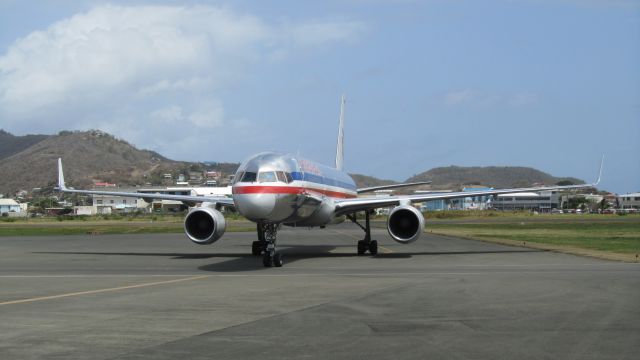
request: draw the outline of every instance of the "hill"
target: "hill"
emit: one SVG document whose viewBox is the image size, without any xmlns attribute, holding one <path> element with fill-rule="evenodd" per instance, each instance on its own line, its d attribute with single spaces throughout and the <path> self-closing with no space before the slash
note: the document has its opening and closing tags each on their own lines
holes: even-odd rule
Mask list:
<svg viewBox="0 0 640 360">
<path fill-rule="evenodd" d="M 21 189 L 28 190 L 38 187 L 54 186 L 57 172 L 56 159 L 61 157 L 65 166 L 65 176 L 70 186 L 83 187 L 89 186 L 95 181 L 104 181 L 124 185 L 136 185 L 148 183 L 161 182 L 163 172 L 175 174 L 197 168 L 200 164 L 172 161 L 153 151 L 139 150 L 125 141 L 103 132 L 102 131 L 72 132 L 64 131 L 57 135 L 51 135 L 23 150 L 0 160 L 0 172 L 3 176 L 3 180 L 0 184 L 0 193 L 9 194 Z"/>
<path fill-rule="evenodd" d="M 349 174 L 355 182 L 357 187 L 360 188 L 377 186 L 393 184 L 397 183 L 396 181 L 379 179 L 374 177 L 360 174 Z"/>
<path fill-rule="evenodd" d="M 34 188 L 52 188 L 57 178 L 56 159 L 61 157 L 65 166 L 65 175 L 68 185 L 80 188 L 87 188 L 97 181 L 114 183 L 121 186 L 152 185 L 173 185 L 177 175 L 206 170 L 220 171 L 225 175 L 233 174 L 240 164 L 234 163 L 201 163 L 170 160 L 155 152 L 147 150 L 140 150 L 127 142 L 104 132 L 95 130 L 83 132 L 62 131 L 57 135 L 37 135 L 15 136 L 0 130 L 0 172 L 3 176 L 0 186 L 0 194 L 11 195 L 19 190 L 30 190 Z M 549 185 L 564 181 L 575 183 L 585 183 L 580 179 L 555 177 L 532 168 L 522 167 L 465 167 L 451 166 L 432 169 L 409 178 L 406 182 L 424 181 L 429 180 L 433 182 L 432 189 L 456 189 L 470 185 L 480 185 L 502 188 L 528 186 L 537 183 Z M 362 174 L 351 174 L 358 187 L 368 187 L 397 183 L 391 180 L 384 180 Z M 167 180 L 162 177 L 166 173 L 172 174 L 174 180 Z M 411 191 L 416 189 L 407 189 L 399 191 Z"/>
<path fill-rule="evenodd" d="M 562 181 L 566 181 L 577 184 L 581 184 L 585 182 L 577 178 L 563 177 L 556 177 L 541 171 L 527 167 L 520 167 L 508 166 L 498 167 L 494 166 L 486 167 L 468 167 L 451 166 L 447 167 L 440 167 L 432 169 L 414 176 L 406 180 L 408 182 L 432 180 L 432 187 L 438 189 L 457 189 L 465 186 L 474 185 L 479 185 L 497 188 L 527 187 L 536 184 L 554 185 Z"/>
<path fill-rule="evenodd" d="M 0 130 L 0 160 L 20 152 L 47 138 L 49 135 L 35 135 L 15 136 L 1 129 Z"/>
</svg>

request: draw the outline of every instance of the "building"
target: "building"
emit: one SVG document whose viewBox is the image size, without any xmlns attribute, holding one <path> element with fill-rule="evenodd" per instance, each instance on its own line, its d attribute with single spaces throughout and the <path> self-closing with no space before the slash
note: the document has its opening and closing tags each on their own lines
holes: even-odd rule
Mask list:
<svg viewBox="0 0 640 360">
<path fill-rule="evenodd" d="M 74 215 L 93 215 L 97 214 L 97 208 L 93 206 L 75 206 L 73 207 L 74 211 L 73 210 Z"/>
<path fill-rule="evenodd" d="M 450 210 L 450 204 L 449 200 L 440 199 L 438 200 L 432 200 L 422 203 L 419 209 L 422 211 L 435 211 Z M 428 191 L 422 190 L 414 191 L 414 194 L 435 194 L 448 193 L 453 192 L 450 190 L 434 191 L 426 190 Z"/>
<path fill-rule="evenodd" d="M 180 201 L 166 200 L 153 200 L 150 204 L 142 199 L 138 199 L 127 197 L 100 195 L 92 195 L 92 203 L 93 209 L 90 214 L 110 214 L 114 212 L 123 213 L 138 211 L 172 211 L 176 212 L 185 210 L 189 207 Z M 232 192 L 230 186 L 224 187 L 198 187 L 182 186 L 180 187 L 119 189 L 124 192 L 134 192 L 151 195 L 156 194 L 182 195 L 195 196 L 211 196 L 220 197 L 231 196 Z M 82 208 L 77 210 L 81 213 L 86 214 L 90 210 Z"/>
<path fill-rule="evenodd" d="M 221 172 L 217 171 L 206 171 L 205 173 L 205 177 L 208 179 L 218 179 L 222 176 Z"/>
<path fill-rule="evenodd" d="M 491 195 L 484 195 L 482 196 L 473 196 L 455 199 L 445 199 L 431 200 L 424 203 L 420 208 L 423 211 L 459 210 L 483 210 L 489 208 L 490 204 Z M 450 190 L 443 190 L 441 191 L 415 191 L 414 194 L 433 194 L 450 193 L 454 191 Z M 481 187 L 483 188 L 463 188 L 462 192 L 493 190 L 493 188 Z"/>
<path fill-rule="evenodd" d="M 21 214 L 22 212 L 22 208 L 20 204 L 14 200 L 12 199 L 6 199 L 2 198 L 1 200 L 0 198 L 0 215 L 3 216 L 7 216 L 15 214 Z"/>
<path fill-rule="evenodd" d="M 108 195 L 94 195 L 92 197 L 92 205 L 95 209 L 91 214 L 110 214 L 114 212 L 127 213 L 145 209 L 149 205 L 141 200 L 133 198 Z M 86 213 L 86 210 L 82 211 Z"/>
<path fill-rule="evenodd" d="M 457 209 L 464 210 L 483 210 L 487 209 L 490 205 L 490 199 L 494 196 L 488 195 L 483 195 L 481 196 L 475 196 L 467 197 L 460 199 L 454 199 L 452 202 L 452 207 Z M 491 187 L 474 187 L 468 188 L 466 187 L 461 190 L 464 192 L 485 191 L 489 191 L 494 189 Z"/>
<path fill-rule="evenodd" d="M 640 192 L 636 192 L 638 193 L 633 193 L 623 194 L 618 196 L 618 201 L 621 209 L 640 209 Z"/>
<path fill-rule="evenodd" d="M 551 210 L 559 208 L 560 198 L 558 191 L 552 191 L 551 191 L 518 193 L 496 195 L 491 202 L 491 208 L 498 210 L 533 210 L 541 212 L 551 212 Z"/>
</svg>

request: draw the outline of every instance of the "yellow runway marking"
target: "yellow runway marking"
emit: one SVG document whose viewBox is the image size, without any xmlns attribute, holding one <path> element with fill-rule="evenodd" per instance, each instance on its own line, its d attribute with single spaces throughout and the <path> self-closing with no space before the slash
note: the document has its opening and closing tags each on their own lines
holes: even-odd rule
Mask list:
<svg viewBox="0 0 640 360">
<path fill-rule="evenodd" d="M 24 303 L 49 300 L 83 295 L 87 295 L 101 293 L 115 291 L 153 286 L 194 280 L 210 277 L 210 275 L 202 275 L 200 276 L 196 276 L 184 278 L 162 281 L 153 282 L 119 287 L 102 289 L 78 292 L 63 294 L 48 296 L 36 297 L 32 298 L 0 302 L 0 306 L 7 305 Z"/>
<path fill-rule="evenodd" d="M 341 230 L 329 229 L 332 231 L 341 235 L 347 236 L 357 240 L 361 240 L 360 238 L 354 235 L 340 231 Z M 380 245 L 378 245 L 378 248 L 382 250 L 384 253 L 388 254 L 393 253 L 393 250 L 392 250 Z"/>
</svg>

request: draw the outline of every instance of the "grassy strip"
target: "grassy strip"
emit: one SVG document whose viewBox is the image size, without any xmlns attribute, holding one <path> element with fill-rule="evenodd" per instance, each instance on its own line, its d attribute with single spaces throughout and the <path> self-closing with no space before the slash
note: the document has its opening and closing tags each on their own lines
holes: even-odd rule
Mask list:
<svg viewBox="0 0 640 360">
<path fill-rule="evenodd" d="M 565 219 L 564 221 L 543 221 L 529 222 L 517 220 L 509 223 L 458 223 L 454 224 L 438 223 L 427 225 L 427 231 L 445 235 L 464 237 L 481 240 L 506 240 L 511 242 L 515 245 L 525 245 L 529 243 L 547 245 L 549 249 L 571 248 L 628 255 L 629 260 L 633 260 L 636 254 L 640 254 L 640 221 L 614 222 L 601 221 L 595 222 L 574 221 Z"/>
<path fill-rule="evenodd" d="M 26 236 L 49 235 L 68 235 L 91 234 L 131 234 L 154 233 L 181 233 L 184 231 L 182 221 L 163 221 L 157 222 L 145 221 L 105 221 L 70 222 L 42 221 L 35 222 L 7 223 L 0 224 L 0 236 Z M 231 232 L 254 231 L 256 226 L 246 221 L 228 221 L 226 231 Z"/>
</svg>

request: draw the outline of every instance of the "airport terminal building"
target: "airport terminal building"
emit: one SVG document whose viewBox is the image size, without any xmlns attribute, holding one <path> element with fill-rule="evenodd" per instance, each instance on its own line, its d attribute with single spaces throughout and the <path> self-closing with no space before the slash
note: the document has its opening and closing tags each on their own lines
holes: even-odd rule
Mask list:
<svg viewBox="0 0 640 360">
<path fill-rule="evenodd" d="M 618 196 L 618 199 L 620 206 L 621 209 L 640 209 L 640 192 L 636 192 L 638 193 L 633 193 L 623 194 Z"/>
<path fill-rule="evenodd" d="M 560 198 L 558 191 L 545 191 L 543 192 L 532 192 L 524 193 L 504 194 L 495 196 L 491 203 L 491 208 L 498 210 L 529 210 L 543 212 L 550 212 L 554 209 L 559 208 Z"/>
</svg>

